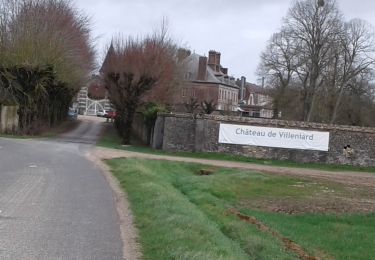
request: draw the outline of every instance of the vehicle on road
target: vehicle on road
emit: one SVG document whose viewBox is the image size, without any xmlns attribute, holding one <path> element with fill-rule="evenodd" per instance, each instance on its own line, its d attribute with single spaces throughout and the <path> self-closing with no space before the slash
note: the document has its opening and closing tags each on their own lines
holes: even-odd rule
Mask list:
<svg viewBox="0 0 375 260">
<path fill-rule="evenodd" d="M 76 109 L 70 108 L 69 107 L 68 114 L 68 119 L 73 120 L 77 119 L 78 115 L 78 113 Z"/>
<path fill-rule="evenodd" d="M 100 117 L 105 117 L 106 113 L 106 110 L 102 109 L 100 109 L 99 111 L 98 109 L 97 116 Z"/>
<path fill-rule="evenodd" d="M 115 119 L 117 115 L 116 111 L 115 111 L 109 110 L 111 111 L 107 111 L 104 117 L 106 118 Z"/>
</svg>

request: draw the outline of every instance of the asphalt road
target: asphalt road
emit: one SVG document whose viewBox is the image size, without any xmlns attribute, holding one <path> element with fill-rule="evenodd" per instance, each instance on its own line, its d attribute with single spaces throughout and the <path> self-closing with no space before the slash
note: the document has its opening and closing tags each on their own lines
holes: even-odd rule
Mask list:
<svg viewBox="0 0 375 260">
<path fill-rule="evenodd" d="M 86 120 L 74 131 L 55 141 L 41 140 L 17 140 L 0 138 L 0 259 L 53 259 L 122 259 L 122 245 L 118 218 L 114 203 L 113 194 L 106 180 L 97 168 L 84 157 L 85 153 L 90 150 L 100 131 L 100 122 Z"/>
</svg>

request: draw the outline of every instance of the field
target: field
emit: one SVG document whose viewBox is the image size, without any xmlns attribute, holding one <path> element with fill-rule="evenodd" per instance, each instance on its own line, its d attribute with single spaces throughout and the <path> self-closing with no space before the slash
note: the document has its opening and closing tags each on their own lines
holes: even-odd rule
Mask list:
<svg viewBox="0 0 375 260">
<path fill-rule="evenodd" d="M 375 255 L 373 244 L 375 240 L 375 191 L 373 184 L 349 182 L 339 182 L 329 178 L 313 176 L 278 175 L 266 174 L 245 170 L 223 168 L 187 163 L 139 159 L 114 159 L 107 162 L 128 195 L 135 218 L 145 259 L 373 259 Z"/>
</svg>

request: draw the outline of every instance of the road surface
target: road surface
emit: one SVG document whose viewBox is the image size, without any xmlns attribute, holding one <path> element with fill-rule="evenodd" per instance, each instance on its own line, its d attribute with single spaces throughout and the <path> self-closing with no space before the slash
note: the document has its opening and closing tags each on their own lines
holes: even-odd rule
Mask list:
<svg viewBox="0 0 375 260">
<path fill-rule="evenodd" d="M 45 140 L 17 140 L 0 138 L 0 259 L 53 259 L 122 259 L 122 246 L 119 222 L 114 203 L 113 193 L 101 172 L 85 157 L 85 153 L 91 149 L 100 132 L 101 124 L 97 121 L 84 120 L 76 130 L 55 141 Z"/>
</svg>

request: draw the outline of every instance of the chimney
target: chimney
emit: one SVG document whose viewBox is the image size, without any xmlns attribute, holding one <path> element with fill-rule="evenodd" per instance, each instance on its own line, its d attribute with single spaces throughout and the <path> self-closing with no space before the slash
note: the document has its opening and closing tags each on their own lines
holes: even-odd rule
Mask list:
<svg viewBox="0 0 375 260">
<path fill-rule="evenodd" d="M 199 61 L 198 72 L 197 80 L 205 81 L 206 80 L 207 68 L 207 57 L 199 57 Z"/>
<path fill-rule="evenodd" d="M 221 54 L 220 52 L 216 52 L 216 53 L 215 57 L 216 55 L 215 63 L 216 67 L 215 71 L 218 72 L 220 72 L 220 67 L 221 67 L 220 63 L 221 59 Z"/>
<path fill-rule="evenodd" d="M 244 98 L 244 92 L 246 83 L 246 79 L 243 75 L 241 78 L 241 82 L 240 95 L 240 100 L 242 101 Z"/>
<path fill-rule="evenodd" d="M 221 57 L 221 53 L 213 50 L 211 50 L 210 52 L 209 50 L 208 66 L 213 70 L 216 72 L 220 72 L 221 70 L 220 61 Z"/>
<path fill-rule="evenodd" d="M 228 75 L 228 68 L 221 68 L 221 72 L 226 75 Z"/>
<path fill-rule="evenodd" d="M 212 50 L 210 50 L 209 53 L 208 61 L 208 65 L 214 65 L 215 63 L 216 55 L 216 51 Z"/>
</svg>

